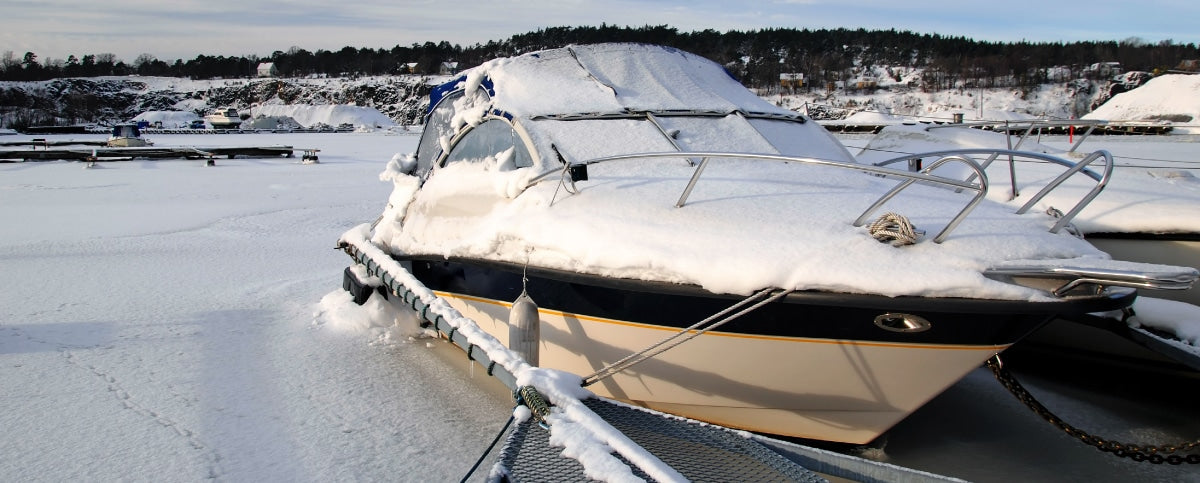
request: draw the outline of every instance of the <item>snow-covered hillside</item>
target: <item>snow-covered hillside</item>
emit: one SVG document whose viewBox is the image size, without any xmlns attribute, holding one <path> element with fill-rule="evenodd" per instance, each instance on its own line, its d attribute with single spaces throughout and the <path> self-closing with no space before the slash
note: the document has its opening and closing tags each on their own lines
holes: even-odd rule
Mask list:
<svg viewBox="0 0 1200 483">
<path fill-rule="evenodd" d="M 116 77 L 58 79 L 40 82 L 0 82 L 0 127 L 51 124 L 110 124 L 129 121 L 148 111 L 179 111 L 192 113 L 198 117 L 217 109 L 236 108 L 244 114 L 293 117 L 303 125 L 322 123 L 334 126 L 343 123 L 338 119 L 347 117 L 344 108 L 329 108 L 325 111 L 301 111 L 274 106 L 355 106 L 381 112 L 370 125 L 385 125 L 386 119 L 395 124 L 416 124 L 424 112 L 427 94 L 432 87 L 445 81 L 445 76 L 395 76 L 350 78 L 250 79 L 200 80 L 176 78 L 130 76 Z M 361 113 L 354 113 L 353 117 L 362 119 Z"/>
<path fill-rule="evenodd" d="M 909 120 L 936 122 L 952 121 L 955 114 L 962 114 L 965 121 L 1014 121 L 1034 119 L 1094 119 L 1115 122 L 1145 122 L 1171 125 L 1175 134 L 1200 134 L 1200 75 L 1166 74 L 1151 79 L 1143 84 L 1114 81 L 1104 88 L 1079 80 L 1063 84 L 1045 84 L 1026 94 L 1017 89 L 955 89 L 924 93 L 919 89 L 894 85 L 887 89 L 818 91 L 764 96 L 779 105 L 808 114 L 819 120 L 839 120 L 841 124 L 887 125 Z M 1090 112 L 1083 107 L 1098 102 L 1100 107 Z M 1109 97 L 1108 92 L 1124 91 Z"/>
<path fill-rule="evenodd" d="M 418 124 L 425 110 L 429 89 L 449 79 L 445 76 L 395 76 L 354 78 L 252 79 L 201 80 L 132 76 L 118 77 L 62 79 L 40 82 L 0 82 L 0 127 L 22 125 L 126 122 L 151 111 L 182 111 L 180 119 L 161 113 L 154 114 L 167 126 L 178 126 L 215 109 L 233 107 L 248 116 L 289 119 L 304 127 L 350 123 L 363 128 Z M 783 107 L 803 112 L 817 119 L 873 122 L 876 118 L 949 121 L 958 113 L 968 120 L 1072 119 L 1081 117 L 1119 121 L 1170 121 L 1179 127 L 1200 120 L 1200 77 L 1174 74 L 1160 76 L 1137 88 L 1146 76 L 1100 81 L 1081 79 L 1045 84 L 1026 90 L 1018 88 L 959 88 L 927 92 L 919 86 L 919 70 L 911 70 L 877 77 L 883 81 L 868 89 L 824 88 L 759 90 L 759 95 Z M 1094 113 L 1089 108 L 1106 100 Z M 1110 97 L 1111 92 L 1133 89 Z"/>
<path fill-rule="evenodd" d="M 965 120 L 1007 120 L 1041 118 L 1070 119 L 1074 116 L 1073 112 L 1090 103 L 1095 88 L 1089 84 L 1045 84 L 1027 94 L 1015 88 L 967 89 L 963 88 L 929 92 L 917 88 L 896 86 L 888 89 L 817 91 L 802 93 L 777 95 L 773 101 L 782 106 L 808 114 L 818 119 L 844 119 L 858 112 L 876 112 L 913 119 L 933 121 L 951 121 L 956 113 L 963 113 Z"/>
</svg>

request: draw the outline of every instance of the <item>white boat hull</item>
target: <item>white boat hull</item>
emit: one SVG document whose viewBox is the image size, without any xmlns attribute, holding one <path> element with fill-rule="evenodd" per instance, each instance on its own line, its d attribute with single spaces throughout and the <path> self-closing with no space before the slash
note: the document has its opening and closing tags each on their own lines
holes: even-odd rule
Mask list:
<svg viewBox="0 0 1200 483">
<path fill-rule="evenodd" d="M 206 121 L 216 129 L 231 129 L 239 127 L 242 122 L 240 119 L 235 120 L 231 120 L 224 118 L 206 118 Z"/>
<path fill-rule="evenodd" d="M 838 341 L 709 332 L 588 388 L 599 395 L 678 415 L 739 429 L 804 438 L 863 444 L 868 443 L 995 354 L 1005 349 L 1007 345 L 979 346 Z M 540 365 L 585 376 L 676 332 L 668 328 L 583 316 L 542 309 Z M 483 329 L 507 345 L 509 303 L 439 292 L 455 309 L 478 322 Z"/>
<path fill-rule="evenodd" d="M 152 145 L 149 142 L 142 138 L 119 137 L 121 138 L 111 138 L 106 143 L 108 147 L 143 147 Z"/>
<path fill-rule="evenodd" d="M 241 125 L 243 121 L 239 113 L 235 109 L 227 108 L 212 114 L 206 115 L 203 119 L 216 129 L 232 129 L 237 128 Z"/>
</svg>

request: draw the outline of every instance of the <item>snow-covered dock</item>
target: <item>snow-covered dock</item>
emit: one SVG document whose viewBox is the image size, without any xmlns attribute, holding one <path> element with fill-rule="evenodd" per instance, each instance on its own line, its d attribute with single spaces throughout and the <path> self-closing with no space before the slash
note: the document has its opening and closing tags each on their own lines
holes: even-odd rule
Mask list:
<svg viewBox="0 0 1200 483">
<path fill-rule="evenodd" d="M 295 148 L 291 146 L 244 146 L 222 147 L 189 147 L 185 146 L 169 147 L 88 147 L 73 147 L 34 149 L 0 149 L 0 162 L 59 160 L 101 161 L 125 159 L 195 159 L 221 157 L 232 159 L 236 157 L 293 157 Z"/>
<path fill-rule="evenodd" d="M 160 134 L 257 134 L 280 133 L 300 133 L 304 134 L 315 133 L 349 133 L 354 131 L 354 128 L 342 127 L 313 127 L 311 128 L 288 128 L 266 129 L 196 129 L 174 128 L 150 128 L 141 130 L 148 135 Z"/>
<path fill-rule="evenodd" d="M 1092 126 L 1084 122 L 1074 123 L 1063 121 L 1055 124 L 1050 124 L 1039 127 L 1036 133 L 1040 135 L 1079 135 L 1090 128 L 1090 134 L 1119 136 L 1124 135 L 1140 136 L 1145 135 L 1165 135 L 1173 133 L 1174 127 L 1169 124 L 1146 122 L 1115 122 Z M 876 134 L 889 125 L 904 123 L 918 123 L 914 120 L 889 122 L 859 122 L 851 120 L 818 121 L 827 130 L 834 133 L 867 133 Z M 1020 134 L 1027 129 L 1031 121 L 1004 122 L 999 120 L 966 124 L 972 127 L 984 130 Z M 935 124 L 951 126 L 962 125 L 948 122 L 933 122 L 919 121 L 923 124 Z"/>
</svg>

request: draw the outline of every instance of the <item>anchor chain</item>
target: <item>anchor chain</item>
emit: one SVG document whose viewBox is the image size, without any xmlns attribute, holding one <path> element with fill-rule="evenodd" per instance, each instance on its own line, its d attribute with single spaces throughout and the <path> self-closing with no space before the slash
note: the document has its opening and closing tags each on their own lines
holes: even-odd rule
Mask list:
<svg viewBox="0 0 1200 483">
<path fill-rule="evenodd" d="M 1176 454 L 1190 451 L 1200 447 L 1200 440 L 1182 443 L 1157 446 L 1129 444 L 1104 439 L 1075 427 L 1064 421 L 1035 399 L 1033 395 L 1022 386 L 1005 367 L 997 354 L 985 363 L 1000 383 L 1023 403 L 1041 417 L 1066 433 L 1086 444 L 1119 457 L 1129 458 L 1135 461 L 1159 464 L 1165 463 L 1173 465 L 1188 464 L 1200 464 L 1200 453 L 1196 453 L 1184 455 Z"/>
</svg>

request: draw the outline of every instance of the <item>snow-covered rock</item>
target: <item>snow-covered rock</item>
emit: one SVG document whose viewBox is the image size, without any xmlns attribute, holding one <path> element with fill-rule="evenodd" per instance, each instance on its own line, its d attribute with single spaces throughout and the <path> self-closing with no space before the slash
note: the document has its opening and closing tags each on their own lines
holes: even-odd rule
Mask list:
<svg viewBox="0 0 1200 483">
<path fill-rule="evenodd" d="M 1200 132 L 1200 75 L 1168 74 L 1153 78 L 1140 87 L 1116 95 L 1083 118 L 1088 119 L 1159 122 L 1170 122 L 1176 126 L 1173 132 L 1195 134 Z"/>
<path fill-rule="evenodd" d="M 408 76 L 387 76 L 356 78 L 195 80 L 176 78 L 131 76 L 125 77 L 74 78 L 35 82 L 0 82 L 0 126 L 27 124 L 63 124 L 84 123 L 111 124 L 130 121 L 150 111 L 155 119 L 140 118 L 135 120 L 162 120 L 165 127 L 182 122 L 161 112 L 177 111 L 179 117 L 201 116 L 215 109 L 229 107 L 251 112 L 254 116 L 290 116 L 305 126 L 320 124 L 335 126 L 364 120 L 371 128 L 419 123 L 426 106 L 429 89 L 447 79 L 443 77 Z"/>
</svg>

